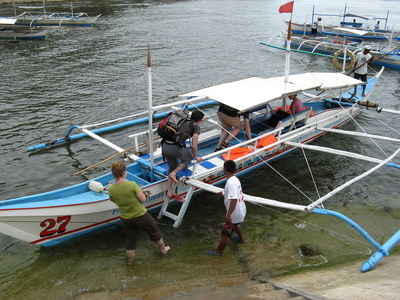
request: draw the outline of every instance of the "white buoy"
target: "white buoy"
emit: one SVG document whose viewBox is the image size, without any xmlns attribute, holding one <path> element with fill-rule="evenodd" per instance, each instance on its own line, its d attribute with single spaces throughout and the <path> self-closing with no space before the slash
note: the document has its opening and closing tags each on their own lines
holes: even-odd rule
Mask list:
<svg viewBox="0 0 400 300">
<path fill-rule="evenodd" d="M 94 191 L 95 192 L 103 192 L 104 188 L 104 187 L 100 182 L 94 181 L 90 181 L 88 186 L 90 190 Z"/>
</svg>

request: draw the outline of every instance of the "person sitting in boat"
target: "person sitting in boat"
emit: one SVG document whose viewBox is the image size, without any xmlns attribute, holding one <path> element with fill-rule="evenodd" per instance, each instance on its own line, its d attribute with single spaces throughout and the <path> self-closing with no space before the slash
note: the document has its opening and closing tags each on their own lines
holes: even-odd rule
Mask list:
<svg viewBox="0 0 400 300">
<path fill-rule="evenodd" d="M 356 57 L 355 58 L 355 63 L 352 72 L 354 72 L 354 78 L 357 79 L 364 81 L 362 82 L 367 82 L 367 69 L 369 64 L 370 64 L 374 57 L 370 54 L 371 46 L 367 45 L 362 52 L 357 53 Z M 362 87 L 362 97 L 365 97 L 365 91 L 366 87 L 365 83 Z M 356 95 L 356 89 L 357 87 L 355 85 L 354 89 L 354 93 L 353 91 L 352 97 Z"/>
<path fill-rule="evenodd" d="M 243 116 L 244 118 L 245 127 L 247 138 L 250 139 L 252 138 L 251 133 L 249 117 L 249 113 L 245 112 L 238 115 L 238 110 L 235 109 L 227 105 L 220 103 L 219 108 L 217 114 L 221 124 L 222 129 L 220 138 L 217 146 L 215 151 L 220 151 L 223 147 L 227 148 L 231 146 L 229 143 L 243 128 L 242 121 L 241 123 L 240 117 Z M 233 126 L 233 130 L 231 130 Z"/>
<path fill-rule="evenodd" d="M 293 115 L 302 111 L 303 109 L 303 103 L 297 96 L 297 94 L 293 94 L 288 96 L 288 98 L 292 100 L 291 106 L 290 107 L 290 111 L 291 115 Z"/>
<path fill-rule="evenodd" d="M 198 140 L 200 133 L 200 124 L 204 118 L 204 113 L 196 109 L 191 115 L 191 122 L 184 122 L 179 129 L 180 135 L 185 136 L 192 137 L 191 152 L 185 145 L 185 141 L 181 144 L 164 139 L 162 143 L 162 152 L 167 161 L 169 169 L 167 198 L 173 199 L 182 201 L 182 198 L 173 193 L 173 184 L 178 182 L 176 178 L 178 172 L 179 172 L 187 167 L 193 158 L 199 162 L 203 159 L 197 155 L 198 145 Z"/>
<path fill-rule="evenodd" d="M 272 115 L 268 123 L 268 126 L 272 127 L 276 127 L 280 120 L 282 120 L 290 116 L 300 112 L 303 110 L 303 103 L 297 96 L 297 94 L 293 94 L 288 96 L 288 98 L 293 101 L 292 102 L 290 106 L 290 111 L 288 112 L 282 110 L 278 110 L 273 114 Z"/>
<path fill-rule="evenodd" d="M 377 21 L 377 22 L 375 26 L 375 30 L 379 30 L 380 28 L 380 21 Z"/>
<path fill-rule="evenodd" d="M 318 18 L 317 21 L 316 21 L 312 24 L 311 29 L 310 37 L 312 37 L 316 38 L 316 37 L 318 33 L 318 25 L 320 20 L 321 22 L 322 18 Z"/>
<path fill-rule="evenodd" d="M 154 241 L 160 249 L 163 254 L 166 254 L 170 248 L 169 246 L 165 246 L 163 238 L 154 219 L 148 212 L 146 208 L 142 205 L 146 200 L 146 196 L 136 183 L 135 181 L 126 181 L 127 172 L 124 162 L 119 161 L 112 164 L 112 173 L 116 180 L 115 183 L 109 185 L 108 190 L 110 200 L 114 202 L 120 209 L 120 217 L 126 233 L 126 251 L 127 261 L 130 266 L 133 263 L 137 246 L 137 234 L 138 228 L 143 229 L 149 236 L 151 241 Z"/>
</svg>

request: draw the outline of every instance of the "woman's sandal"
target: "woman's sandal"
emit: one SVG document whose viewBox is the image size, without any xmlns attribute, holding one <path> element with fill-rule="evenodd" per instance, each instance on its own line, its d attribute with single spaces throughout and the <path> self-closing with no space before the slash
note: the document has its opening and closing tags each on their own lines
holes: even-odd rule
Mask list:
<svg viewBox="0 0 400 300">
<path fill-rule="evenodd" d="M 229 143 L 223 142 L 222 147 L 227 148 L 231 147 L 231 145 Z"/>
</svg>

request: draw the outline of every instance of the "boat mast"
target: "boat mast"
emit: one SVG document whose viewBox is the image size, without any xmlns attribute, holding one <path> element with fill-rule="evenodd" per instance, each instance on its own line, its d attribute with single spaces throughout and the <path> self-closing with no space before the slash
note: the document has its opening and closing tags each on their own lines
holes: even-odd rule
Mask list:
<svg viewBox="0 0 400 300">
<path fill-rule="evenodd" d="M 286 83 L 288 83 L 289 72 L 290 66 L 290 56 L 291 50 L 290 52 L 291 42 L 291 29 L 292 21 L 293 7 L 292 7 L 290 19 L 288 24 L 288 28 L 286 48 L 285 66 L 284 81 Z M 286 103 L 286 97 L 287 96 L 283 97 L 282 106 L 285 111 Z"/>
<path fill-rule="evenodd" d="M 287 39 L 285 64 L 284 82 L 286 83 L 288 82 L 288 78 L 290 65 L 290 55 L 291 33 L 291 18 L 288 24 L 288 32 Z"/>
<path fill-rule="evenodd" d="M 45 0 L 43 0 L 43 7 L 44 15 L 46 16 L 47 15 L 46 12 L 45 4 Z"/>
<path fill-rule="evenodd" d="M 152 80 L 151 65 L 150 48 L 148 44 L 148 55 L 147 59 L 148 75 L 148 115 L 149 137 L 149 142 L 150 164 L 150 170 L 151 182 L 153 182 L 154 159 L 153 146 L 153 115 L 152 94 Z"/>
<path fill-rule="evenodd" d="M 74 13 L 73 8 L 73 4 L 71 1 L 71 18 L 74 19 Z"/>
<path fill-rule="evenodd" d="M 343 18 L 342 20 L 343 24 L 344 24 L 346 16 L 347 10 L 347 4 L 346 2 L 344 9 Z M 339 25 L 340 27 L 340 24 Z"/>
</svg>

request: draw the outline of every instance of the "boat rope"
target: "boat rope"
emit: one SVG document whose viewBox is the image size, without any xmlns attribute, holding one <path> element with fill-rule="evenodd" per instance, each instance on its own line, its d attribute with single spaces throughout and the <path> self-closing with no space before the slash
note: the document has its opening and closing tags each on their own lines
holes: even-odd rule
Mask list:
<svg viewBox="0 0 400 300">
<path fill-rule="evenodd" d="M 298 187 L 287 178 L 270 164 L 266 161 L 257 153 L 252 153 L 255 155 L 267 166 L 271 169 L 283 179 L 290 185 L 294 188 L 307 199 L 311 203 L 315 202 Z M 205 111 L 201 111 L 210 119 L 207 119 L 217 126 L 222 130 L 224 130 L 220 124 L 212 119 Z M 313 175 L 311 174 L 312 179 L 314 183 L 315 188 L 317 189 L 318 198 L 320 198 L 319 192 L 317 188 L 317 184 L 316 183 Z M 242 142 L 235 136 L 232 137 L 235 139 L 240 143 Z M 228 134 L 232 135 L 229 131 Z M 312 174 L 310 167 L 309 170 Z M 296 128 L 296 125 L 294 125 L 294 128 Z M 321 204 L 321 207 L 323 207 L 323 204 Z M 309 166 L 308 161 L 307 164 Z M 196 108 L 199 109 L 200 111 L 200 108 Z"/>
<path fill-rule="evenodd" d="M 269 163 L 262 158 L 258 153 L 252 153 L 255 155 L 260 159 L 260 161 L 271 169 L 302 195 L 311 203 L 315 203 L 314 202 L 311 197 L 306 194 L 298 187 L 292 182 L 284 175 L 276 169 Z M 304 150 L 303 148 L 302 150 L 303 156 L 307 166 L 308 170 L 309 173 L 314 186 L 316 194 L 318 195 L 318 199 L 322 198 L 321 197 L 311 166 Z M 210 119 L 207 119 L 217 126 L 222 130 L 224 130 L 220 124 L 212 119 L 207 113 L 208 112 L 203 111 L 204 114 Z M 237 140 L 240 144 L 242 142 L 238 137 L 234 136 L 233 135 L 233 139 Z M 324 208 L 323 203 L 320 203 L 319 207 Z M 297 127 L 295 123 L 293 129 L 297 129 Z M 228 134 L 232 136 L 232 135 L 229 131 Z"/>
<path fill-rule="evenodd" d="M 305 220 L 300 218 L 292 213 L 287 213 L 259 203 L 255 203 L 251 202 L 251 204 L 259 207 L 273 212 L 277 214 L 280 214 L 300 222 L 304 224 L 307 224 L 311 226 L 328 232 L 334 235 L 342 237 L 347 239 L 353 242 L 356 242 L 352 245 L 354 245 L 363 249 L 364 249 L 364 246 L 369 246 L 367 247 L 369 251 L 369 252 L 365 254 L 372 254 L 372 250 L 368 247 L 372 245 L 364 240 L 363 240 L 355 238 L 345 235 L 342 233 L 329 229 L 325 227 Z M 296 228 L 300 228 L 298 227 L 295 225 Z"/>
<path fill-rule="evenodd" d="M 387 127 L 398 134 L 400 137 L 400 132 L 391 126 L 390 126 L 381 120 L 379 119 L 374 118 L 383 125 Z"/>
<path fill-rule="evenodd" d="M 113 123 L 127 119 L 131 119 L 142 115 L 146 115 L 149 113 L 147 112 L 142 112 L 135 114 L 126 116 L 119 118 L 102 122 L 88 125 L 83 125 L 78 127 L 82 129 L 87 129 L 92 127 L 96 127 L 111 123 Z M 117 102 L 121 100 L 120 97 L 117 101 Z M 108 107 L 110 107 L 109 105 Z"/>
<path fill-rule="evenodd" d="M 83 126 L 87 128 L 91 126 L 86 125 L 98 116 L 104 116 L 104 112 L 111 110 L 110 109 L 110 107 L 114 106 L 117 104 L 121 103 L 122 99 L 120 98 L 116 99 L 118 100 L 113 101 L 108 105 L 94 115 L 86 121 L 83 125 Z M 137 79 L 135 83 L 132 84 L 132 86 L 137 86 L 145 77 L 146 79 L 147 74 L 143 74 L 142 76 Z M 127 116 L 123 118 L 127 118 L 130 116 Z M 101 126 L 101 123 L 100 124 Z"/>
<path fill-rule="evenodd" d="M 388 155 L 377 143 L 372 137 L 367 134 L 367 132 L 359 122 L 352 116 L 351 115 L 347 110 L 346 112 L 350 117 L 354 123 L 355 123 L 357 127 L 361 129 L 363 133 L 367 135 L 370 141 L 380 150 L 383 155 L 387 158 L 389 157 L 389 153 Z M 343 108 L 342 104 L 341 103 L 337 101 L 338 104 Z"/>
</svg>

